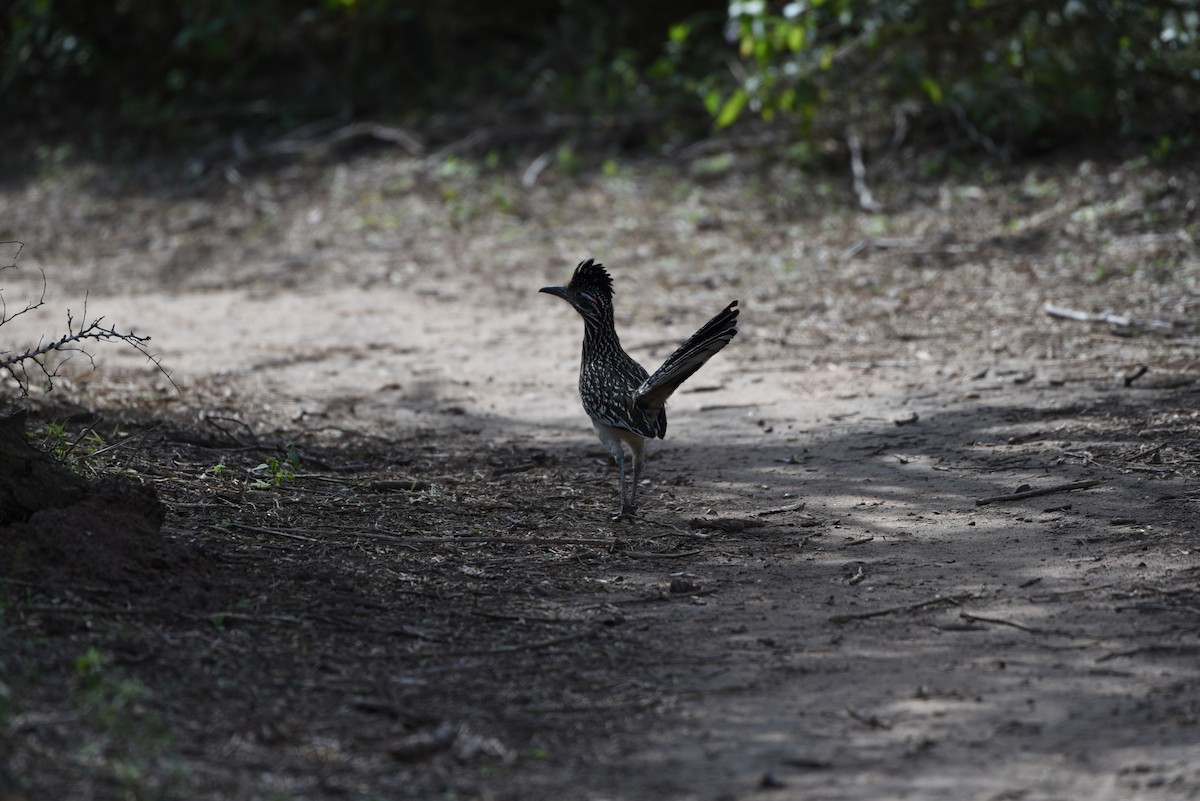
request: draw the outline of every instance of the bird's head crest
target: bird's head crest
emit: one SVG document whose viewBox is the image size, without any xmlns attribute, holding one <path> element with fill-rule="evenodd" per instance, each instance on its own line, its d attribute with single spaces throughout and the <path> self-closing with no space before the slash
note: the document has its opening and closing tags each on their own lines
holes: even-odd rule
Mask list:
<svg viewBox="0 0 1200 801">
<path fill-rule="evenodd" d="M 589 258 L 579 263 L 567 288 L 575 292 L 584 292 L 594 295 L 601 295 L 610 298 L 613 294 L 613 285 L 612 278 L 602 265 Z"/>
</svg>

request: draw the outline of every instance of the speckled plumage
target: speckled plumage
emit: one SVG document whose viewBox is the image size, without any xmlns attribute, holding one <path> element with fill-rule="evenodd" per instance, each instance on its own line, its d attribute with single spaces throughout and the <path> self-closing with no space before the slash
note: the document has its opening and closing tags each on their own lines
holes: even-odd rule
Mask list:
<svg viewBox="0 0 1200 801">
<path fill-rule="evenodd" d="M 664 438 L 667 428 L 665 402 L 676 388 L 730 341 L 737 332 L 737 300 L 731 303 L 676 350 L 652 376 L 623 350 L 614 326 L 612 279 L 602 266 L 589 259 L 578 265 L 567 287 L 547 287 L 540 290 L 566 299 L 584 318 L 585 326 L 579 382 L 581 401 L 599 436 L 620 465 L 622 512 L 635 509 L 634 499 L 644 460 L 645 438 Z M 633 483 L 627 503 L 623 444 L 629 446 L 633 457 Z"/>
</svg>

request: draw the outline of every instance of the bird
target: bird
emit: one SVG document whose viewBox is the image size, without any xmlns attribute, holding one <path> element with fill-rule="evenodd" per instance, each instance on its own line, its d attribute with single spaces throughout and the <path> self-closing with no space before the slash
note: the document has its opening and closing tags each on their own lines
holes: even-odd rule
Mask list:
<svg viewBox="0 0 1200 801">
<path fill-rule="evenodd" d="M 570 304 L 585 320 L 579 381 L 579 391 L 583 407 L 590 418 L 596 434 L 619 466 L 621 511 L 613 517 L 618 518 L 636 513 L 636 491 L 644 465 L 647 439 L 664 438 L 667 430 L 666 401 L 679 386 L 733 339 L 738 330 L 738 300 L 734 301 L 702 327 L 668 357 L 652 375 L 622 349 L 614 324 L 612 278 L 603 265 L 590 258 L 579 263 L 567 285 L 542 287 L 539 292 L 558 296 Z M 632 481 L 627 483 L 625 446 L 632 455 Z"/>
</svg>

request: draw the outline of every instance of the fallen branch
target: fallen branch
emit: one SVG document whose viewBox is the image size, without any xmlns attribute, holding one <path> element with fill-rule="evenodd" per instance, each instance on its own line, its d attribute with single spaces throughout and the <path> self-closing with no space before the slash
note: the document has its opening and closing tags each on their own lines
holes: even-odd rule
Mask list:
<svg viewBox="0 0 1200 801">
<path fill-rule="evenodd" d="M 598 633 L 599 627 L 591 627 L 586 630 L 563 636 L 531 642 L 504 646 L 488 649 L 479 649 L 438 653 L 421 653 L 422 658 L 437 658 L 497 655 L 501 654 L 544 649 L 592 637 Z"/>
<path fill-rule="evenodd" d="M 730 517 L 726 518 L 705 518 L 697 517 L 690 520 L 689 524 L 692 529 L 707 529 L 730 533 L 736 533 L 749 529 L 762 527 L 766 525 L 764 521 L 755 519 Z"/>
<path fill-rule="evenodd" d="M 1031 633 L 1040 634 L 1062 634 L 1065 632 L 1043 629 L 999 618 L 989 617 L 971 614 L 966 612 L 960 612 L 960 618 L 967 620 L 984 623 L 1007 626 Z"/>
<path fill-rule="evenodd" d="M 877 728 L 885 730 L 891 730 L 892 724 L 874 714 L 867 714 L 856 710 L 847 706 L 846 711 L 851 718 L 871 728 Z"/>
<path fill-rule="evenodd" d="M 1156 319 L 1142 320 L 1130 317 L 1108 313 L 1094 313 L 1062 307 L 1047 301 L 1043 308 L 1044 312 L 1052 317 L 1082 322 L 1096 322 L 1103 323 L 1120 328 L 1132 328 L 1163 331 L 1171 331 L 1175 329 L 1175 323 Z"/>
<path fill-rule="evenodd" d="M 699 549 L 687 550 L 689 551 L 671 552 L 624 551 L 621 555 L 634 558 L 645 558 L 650 559 L 654 558 L 671 559 L 693 556 L 704 552 Z"/>
<path fill-rule="evenodd" d="M 1061 598 L 1074 596 L 1114 588 L 1115 584 L 1110 583 L 1100 585 L 1053 592 L 1036 594 L 1028 596 L 1029 599 L 1036 602 L 1045 602 Z"/>
<path fill-rule="evenodd" d="M 1166 604 L 1143 603 L 1138 604 L 1114 607 L 1116 612 L 1132 611 L 1147 612 L 1156 611 L 1177 612 L 1196 615 L 1200 615 L 1200 608 L 1186 605 Z"/>
<path fill-rule="evenodd" d="M 1108 661 L 1113 659 L 1129 657 L 1145 654 L 1169 654 L 1188 655 L 1200 652 L 1200 645 L 1185 643 L 1175 644 L 1167 643 L 1165 644 L 1153 644 L 1124 651 L 1112 652 L 1101 656 L 1096 659 L 1097 663 Z"/>
<path fill-rule="evenodd" d="M 853 186 L 858 199 L 858 205 L 863 211 L 874 212 L 882 211 L 882 206 L 874 199 L 866 180 L 866 169 L 863 161 L 861 140 L 856 131 L 850 130 L 847 134 L 847 145 L 850 152 Z"/>
<path fill-rule="evenodd" d="M 940 596 L 936 598 L 905 606 L 890 607 L 869 612 L 850 614 L 834 615 L 829 618 L 829 623 L 840 624 L 857 620 L 862 620 L 894 614 L 900 614 L 918 611 L 928 608 L 944 605 L 960 605 L 963 601 L 975 599 L 975 595 L 968 593 L 964 593 L 954 596 Z"/>
<path fill-rule="evenodd" d="M 801 511 L 806 507 L 806 502 L 800 502 L 783 506 L 756 510 L 749 513 L 755 517 L 761 517 L 795 511 Z"/>
<path fill-rule="evenodd" d="M 463 536 L 393 535 L 357 530 L 319 529 L 292 529 L 288 530 L 251 525 L 235 522 L 230 525 L 241 530 L 315 542 L 328 543 L 333 539 L 358 538 L 387 542 L 401 545 L 420 544 L 487 544 L 541 546 L 570 545 L 597 547 L 608 551 L 617 548 L 617 540 L 560 537 L 554 538 L 531 538 L 472 536 Z"/>
<path fill-rule="evenodd" d="M 981 506 L 996 502 L 1002 502 L 1042 496 L 1063 492 L 1085 489 L 1099 485 L 1101 482 L 1097 480 L 1084 480 L 1043 488 L 1026 490 L 1004 495 L 981 498 L 976 500 L 976 505 Z"/>
<path fill-rule="evenodd" d="M 1139 365 L 1132 370 L 1124 375 L 1123 380 L 1124 387 L 1129 387 L 1138 379 L 1148 372 L 1148 367 L 1145 365 Z"/>
<path fill-rule="evenodd" d="M 554 161 L 555 153 L 551 150 L 547 150 L 534 159 L 522 174 L 521 181 L 522 187 L 528 190 L 534 188 L 542 172 Z"/>
<path fill-rule="evenodd" d="M 398 145 L 413 156 L 423 156 L 425 148 L 419 139 L 408 130 L 371 121 L 363 121 L 349 124 L 324 134 L 315 136 L 304 136 L 294 132 L 290 135 L 262 147 L 248 156 L 271 156 L 307 154 L 312 151 L 326 151 L 344 142 L 359 138 L 370 138 Z"/>
</svg>

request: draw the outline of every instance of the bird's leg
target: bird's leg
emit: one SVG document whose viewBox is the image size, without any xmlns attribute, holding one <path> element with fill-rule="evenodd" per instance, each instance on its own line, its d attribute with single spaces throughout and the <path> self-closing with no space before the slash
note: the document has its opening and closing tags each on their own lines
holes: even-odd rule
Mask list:
<svg viewBox="0 0 1200 801">
<path fill-rule="evenodd" d="M 619 471 L 619 492 L 621 504 L 620 510 L 613 518 L 617 519 L 633 511 L 633 507 L 626 503 L 626 487 L 625 452 L 619 441 L 606 439 L 605 444 L 616 463 Z"/>
<path fill-rule="evenodd" d="M 631 443 L 631 449 L 633 473 L 628 512 L 632 512 L 637 509 L 636 500 L 636 491 L 640 481 L 642 472 L 645 462 L 645 439 L 640 439 L 635 443 Z"/>
<path fill-rule="evenodd" d="M 620 488 L 621 510 L 618 517 L 632 514 L 636 511 L 636 507 L 633 501 L 633 494 L 635 490 L 632 486 L 627 492 L 627 482 L 625 464 L 625 457 L 624 450 L 621 448 L 620 463 Z"/>
</svg>

